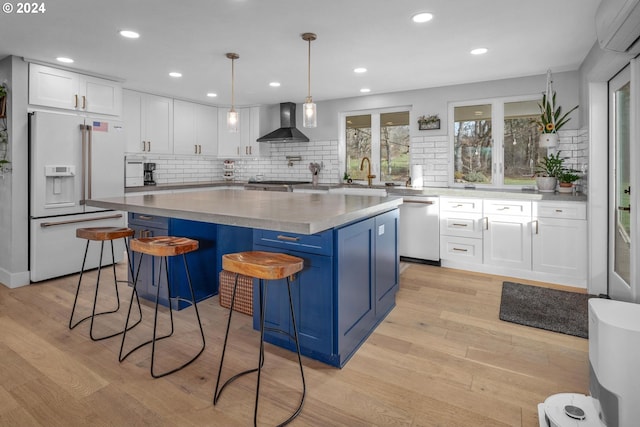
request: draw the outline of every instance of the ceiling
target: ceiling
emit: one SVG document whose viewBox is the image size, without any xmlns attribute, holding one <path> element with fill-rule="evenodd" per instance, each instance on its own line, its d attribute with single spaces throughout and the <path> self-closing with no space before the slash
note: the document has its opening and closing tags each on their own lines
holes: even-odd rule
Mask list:
<svg viewBox="0 0 640 427">
<path fill-rule="evenodd" d="M 228 52 L 238 53 L 240 57 L 235 63 L 235 104 L 240 106 L 290 101 L 301 103 L 307 94 L 307 66 L 308 44 L 300 38 L 303 32 L 317 33 L 317 39 L 311 43 L 311 93 L 315 101 L 361 96 L 360 89 L 366 87 L 374 94 L 541 74 L 550 68 L 554 72 L 576 70 L 596 41 L 594 15 L 600 0 L 399 0 L 182 0 L 178 1 L 156 0 L 53 0 L 45 3 L 46 12 L 37 14 L 0 13 L 0 57 L 10 54 L 53 64 L 59 55 L 74 58 L 71 69 L 120 78 L 128 88 L 216 105 L 229 105 L 231 101 L 231 61 L 224 56 Z M 434 13 L 433 21 L 422 24 L 413 23 L 410 17 L 419 10 Z M 122 38 L 117 32 L 122 29 L 133 29 L 142 35 L 136 40 Z M 469 51 L 478 47 L 487 47 L 487 55 L 473 56 Z M 355 67 L 365 67 L 369 70 L 362 75 L 352 72 Z M 180 79 L 169 77 L 171 70 L 183 73 Z M 271 81 L 281 82 L 280 88 L 269 87 Z M 207 92 L 218 93 L 216 98 L 206 97 Z"/>
</svg>

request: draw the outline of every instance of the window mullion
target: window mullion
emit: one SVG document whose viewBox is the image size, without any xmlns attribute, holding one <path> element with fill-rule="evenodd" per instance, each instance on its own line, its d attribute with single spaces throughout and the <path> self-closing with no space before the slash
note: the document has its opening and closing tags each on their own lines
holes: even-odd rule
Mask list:
<svg viewBox="0 0 640 427">
<path fill-rule="evenodd" d="M 505 127 L 504 119 L 505 111 L 503 102 L 496 102 L 492 104 L 494 113 L 492 119 L 492 139 L 493 161 L 493 166 L 495 173 L 493 183 L 496 186 L 501 187 L 504 183 L 504 125 Z"/>
<path fill-rule="evenodd" d="M 371 115 L 371 161 L 371 173 L 377 176 L 373 179 L 373 183 L 380 184 L 380 179 L 381 151 L 380 146 L 381 142 L 380 133 L 381 132 L 380 125 L 380 113 L 375 113 Z"/>
</svg>

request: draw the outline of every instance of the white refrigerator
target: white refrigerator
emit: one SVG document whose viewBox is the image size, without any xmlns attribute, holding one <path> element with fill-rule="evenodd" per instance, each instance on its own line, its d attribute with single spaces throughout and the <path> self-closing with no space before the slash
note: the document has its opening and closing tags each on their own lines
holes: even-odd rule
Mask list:
<svg viewBox="0 0 640 427">
<path fill-rule="evenodd" d="M 81 227 L 126 226 L 126 214 L 118 211 L 107 211 L 85 205 L 86 199 L 122 196 L 124 192 L 124 132 L 122 123 L 115 120 L 84 117 L 57 113 L 37 111 L 29 115 L 30 196 L 29 203 L 30 229 L 29 259 L 30 279 L 35 282 L 78 272 L 81 268 L 86 240 L 75 237 L 76 229 Z M 90 245 L 85 269 L 98 267 L 100 245 L 95 243 Z M 120 240 L 114 245 L 116 262 L 123 259 L 124 246 Z M 103 257 L 103 265 L 111 262 L 111 249 L 107 242 Z"/>
</svg>

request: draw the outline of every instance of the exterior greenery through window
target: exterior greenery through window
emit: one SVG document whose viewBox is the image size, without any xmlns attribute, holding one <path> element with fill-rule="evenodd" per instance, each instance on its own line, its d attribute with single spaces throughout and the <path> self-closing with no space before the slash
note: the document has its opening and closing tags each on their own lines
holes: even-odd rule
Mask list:
<svg viewBox="0 0 640 427">
<path fill-rule="evenodd" d="M 368 157 L 372 165 L 372 173 L 377 175 L 373 182 L 405 182 L 409 175 L 409 154 L 410 140 L 408 111 L 391 111 L 389 112 L 378 112 L 367 114 L 349 115 L 345 116 L 345 127 L 346 157 L 345 162 L 346 174 L 354 180 L 367 180 L 367 165 L 362 172 L 360 168 L 363 157 Z"/>
<path fill-rule="evenodd" d="M 534 121 L 539 115 L 538 100 L 528 100 L 508 102 L 501 100 L 494 100 L 490 102 L 464 105 L 459 104 L 453 107 L 453 175 L 452 180 L 454 184 L 475 184 L 497 186 L 527 186 L 536 184 L 533 176 L 537 162 L 548 152 L 545 148 L 538 147 L 540 131 Z"/>
</svg>

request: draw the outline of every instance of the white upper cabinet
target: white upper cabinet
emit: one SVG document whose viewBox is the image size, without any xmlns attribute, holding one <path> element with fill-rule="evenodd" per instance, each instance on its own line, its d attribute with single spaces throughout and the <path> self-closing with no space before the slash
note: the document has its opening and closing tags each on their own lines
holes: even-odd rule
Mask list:
<svg viewBox="0 0 640 427">
<path fill-rule="evenodd" d="M 261 144 L 256 141 L 260 136 L 260 107 L 237 108 L 239 115 L 239 130 L 236 134 L 228 131 L 226 125 L 228 108 L 218 108 L 218 155 L 221 157 L 260 157 Z"/>
<path fill-rule="evenodd" d="M 125 123 L 126 147 L 126 152 L 141 153 L 171 154 L 173 150 L 173 99 L 134 91 L 124 90 L 124 102 L 123 119 Z"/>
<path fill-rule="evenodd" d="M 122 88 L 119 82 L 99 78 L 36 64 L 29 64 L 29 104 L 85 112 L 119 116 L 122 111 Z"/>
<path fill-rule="evenodd" d="M 188 102 L 178 100 L 174 100 L 174 154 L 211 155 L 217 154 L 218 150 L 218 115 L 217 108 L 209 106 Z"/>
</svg>

